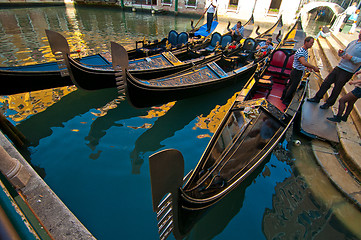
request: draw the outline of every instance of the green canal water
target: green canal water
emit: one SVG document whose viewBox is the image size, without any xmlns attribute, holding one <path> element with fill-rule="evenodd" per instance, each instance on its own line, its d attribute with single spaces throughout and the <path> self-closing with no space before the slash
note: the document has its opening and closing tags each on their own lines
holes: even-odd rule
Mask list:
<svg viewBox="0 0 361 240">
<path fill-rule="evenodd" d="M 70 87 L 0 97 L 0 111 L 25 134 L 31 145 L 21 152 L 46 182 L 76 216 L 97 239 L 158 239 L 156 216 L 152 211 L 148 157 L 159 150 L 174 148 L 181 151 L 185 160 L 185 173 L 195 167 L 217 126 L 244 82 L 240 80 L 239 84 L 208 94 L 147 109 L 135 109 L 113 89 L 89 92 Z M 360 213 L 335 189 L 316 164 L 308 140 L 298 136 L 290 130 L 271 156 L 242 184 L 213 208 L 194 226 L 187 239 L 360 239 Z M 66 36 L 73 50 L 81 50 L 82 55 L 107 52 L 110 48 L 110 41 L 115 41 L 131 49 L 137 39 L 163 39 L 172 28 L 179 32 L 190 30 L 190 18 L 129 12 L 123 12 L 118 9 L 67 7 L 32 8 L 0 9 L 0 65 L 12 66 L 54 61 L 43 30 L 48 29 L 60 32 Z M 291 143 L 296 139 L 300 139 L 303 145 L 296 147 Z"/>
</svg>

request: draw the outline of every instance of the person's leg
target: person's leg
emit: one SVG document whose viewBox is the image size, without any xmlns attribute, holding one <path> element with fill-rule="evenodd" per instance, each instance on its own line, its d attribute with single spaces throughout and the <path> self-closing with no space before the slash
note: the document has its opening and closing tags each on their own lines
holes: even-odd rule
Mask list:
<svg viewBox="0 0 361 240">
<path fill-rule="evenodd" d="M 331 86 L 331 84 L 335 82 L 337 78 L 337 76 L 339 72 L 339 68 L 335 67 L 332 72 L 327 76 L 321 85 L 320 88 L 316 94 L 314 98 L 318 99 L 318 100 L 322 99 L 322 98 L 326 92 Z"/>
<path fill-rule="evenodd" d="M 347 93 L 346 95 L 342 97 L 339 101 L 339 103 L 338 112 L 336 116 L 337 116 L 341 117 L 344 111 L 346 102 L 348 101 L 348 98 Z"/>
<path fill-rule="evenodd" d="M 350 114 L 356 101 L 359 99 L 351 93 L 349 93 L 350 95 L 349 99 L 347 103 L 347 107 L 345 113 L 341 118 L 342 121 L 347 121 L 348 117 Z"/>
<path fill-rule="evenodd" d="M 343 121 L 346 121 L 351 112 L 356 101 L 360 98 L 361 98 L 361 88 L 359 87 L 354 87 L 356 88 L 346 95 L 349 95 L 349 99 L 347 109 L 346 107 L 346 111 L 343 117 L 342 118 Z"/>
<path fill-rule="evenodd" d="M 207 31 L 210 32 L 213 20 L 213 13 L 207 13 Z"/>
<path fill-rule="evenodd" d="M 292 70 L 290 76 L 290 81 L 289 81 L 287 89 L 283 98 L 283 102 L 286 106 L 287 105 L 291 102 L 294 92 L 296 91 L 300 81 L 301 81 L 303 73 L 303 71 L 296 70 Z"/>
<path fill-rule="evenodd" d="M 340 70 L 339 74 L 337 74 L 336 79 L 336 80 L 334 83 L 334 87 L 329 97 L 326 101 L 326 103 L 330 106 L 334 105 L 339 95 L 342 90 L 343 86 L 350 80 L 353 74 L 343 70 Z"/>
<path fill-rule="evenodd" d="M 349 115 L 353 108 L 354 103 L 355 103 L 358 98 L 351 92 L 348 93 L 341 98 L 339 100 L 339 105 L 337 115 L 332 116 L 334 117 L 326 118 L 329 120 L 333 122 L 336 122 L 347 121 L 347 119 Z M 347 102 L 347 106 L 345 114 L 343 115 L 345 108 Z"/>
</svg>

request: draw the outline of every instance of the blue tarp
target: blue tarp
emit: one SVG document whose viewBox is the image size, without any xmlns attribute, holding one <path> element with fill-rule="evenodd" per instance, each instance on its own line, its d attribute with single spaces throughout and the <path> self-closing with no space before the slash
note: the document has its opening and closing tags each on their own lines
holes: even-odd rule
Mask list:
<svg viewBox="0 0 361 240">
<path fill-rule="evenodd" d="M 206 37 L 212 33 L 215 29 L 217 27 L 218 23 L 217 21 L 213 21 L 212 24 L 210 32 L 205 31 L 207 30 L 207 24 L 202 25 L 199 29 L 200 30 L 196 31 L 194 35 L 197 36 L 202 36 Z"/>
</svg>

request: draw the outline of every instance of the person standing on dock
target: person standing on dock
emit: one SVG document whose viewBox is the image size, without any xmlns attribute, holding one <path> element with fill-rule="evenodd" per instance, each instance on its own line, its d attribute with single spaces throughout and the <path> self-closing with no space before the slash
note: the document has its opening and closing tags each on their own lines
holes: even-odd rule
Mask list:
<svg viewBox="0 0 361 240">
<path fill-rule="evenodd" d="M 324 104 L 319 107 L 322 109 L 327 109 L 335 103 L 343 87 L 352 77 L 355 72 L 360 68 L 361 64 L 361 32 L 360 32 L 357 40 L 350 42 L 344 50 L 340 49 L 338 51 L 338 55 L 342 58 L 338 65 L 328 75 L 323 82 L 319 90 L 313 98 L 306 99 L 311 102 L 319 103 L 322 98 L 326 92 L 331 86 L 331 84 L 334 84 L 334 87 L 329 97 Z"/>
<path fill-rule="evenodd" d="M 296 51 L 292 68 L 290 75 L 290 78 L 283 92 L 281 99 L 283 103 L 287 106 L 288 106 L 291 101 L 295 91 L 296 91 L 299 84 L 302 78 L 305 69 L 308 68 L 314 70 L 315 72 L 319 72 L 319 68 L 309 63 L 308 62 L 308 49 L 312 47 L 314 42 L 314 38 L 309 36 L 304 39 L 304 45 Z"/>
<path fill-rule="evenodd" d="M 354 90 L 353 90 L 345 95 L 343 97 L 339 99 L 339 102 L 338 113 L 332 117 L 327 119 L 333 122 L 336 122 L 347 121 L 348 117 L 350 114 L 356 101 L 360 98 L 361 98 L 361 75 L 361 71 L 359 71 L 354 75 L 358 75 L 358 79 L 349 82 L 350 85 L 354 85 L 355 86 Z M 345 109 L 346 104 L 347 102 L 347 105 L 346 110 L 344 114 L 343 113 Z"/>
<path fill-rule="evenodd" d="M 216 10 L 217 4 L 217 0 L 210 0 L 208 4 L 208 7 L 206 8 L 207 16 L 207 32 L 210 33 L 210 32 L 212 25 L 214 14 Z"/>
<path fill-rule="evenodd" d="M 347 22 L 351 15 L 355 13 L 357 9 L 357 5 L 356 7 L 357 3 L 355 2 L 354 2 L 345 10 L 346 16 L 344 20 L 344 22 Z"/>
</svg>

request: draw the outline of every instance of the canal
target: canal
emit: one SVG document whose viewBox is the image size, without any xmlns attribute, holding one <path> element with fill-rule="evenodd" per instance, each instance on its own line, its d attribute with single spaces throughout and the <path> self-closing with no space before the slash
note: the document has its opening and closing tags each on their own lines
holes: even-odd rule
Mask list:
<svg viewBox="0 0 361 240">
<path fill-rule="evenodd" d="M 0 111 L 24 133 L 31 144 L 21 152 L 43 179 L 97 239 L 158 239 L 156 216 L 152 209 L 148 157 L 159 150 L 174 148 L 180 150 L 184 156 L 186 173 L 194 168 L 226 111 L 245 82 L 240 80 L 239 84 L 204 95 L 145 109 L 136 109 L 129 105 L 125 98 L 112 89 L 89 92 L 77 89 L 73 86 L 0 97 Z M 270 157 L 244 183 L 215 206 L 194 227 L 186 239 L 361 239 L 360 220 L 360 212 L 338 192 L 324 175 L 315 161 L 308 139 L 304 139 L 291 129 Z M 0 9 L 0 62 L 2 66 L 15 66 L 54 61 L 45 34 L 45 28 L 65 34 L 73 51 L 80 50 L 80 55 L 108 52 L 111 40 L 117 42 L 129 49 L 135 46 L 134 42 L 145 38 L 153 40 L 165 37 L 172 28 L 179 32 L 190 30 L 190 17 L 155 15 L 137 12 L 123 12 L 118 9 L 75 7 L 43 7 L 39 8 L 14 8 Z M 295 139 L 301 140 L 301 147 L 293 144 Z"/>
</svg>

